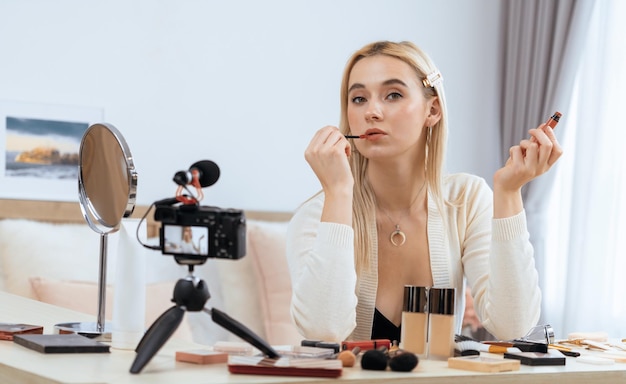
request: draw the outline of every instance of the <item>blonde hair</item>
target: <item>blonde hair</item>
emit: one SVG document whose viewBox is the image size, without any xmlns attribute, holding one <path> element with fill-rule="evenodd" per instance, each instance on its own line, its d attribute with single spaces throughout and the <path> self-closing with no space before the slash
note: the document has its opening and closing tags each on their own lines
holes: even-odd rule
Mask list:
<svg viewBox="0 0 626 384">
<path fill-rule="evenodd" d="M 375 196 L 366 175 L 368 160 L 357 151 L 353 151 L 350 160 L 350 164 L 354 179 L 353 208 L 353 225 L 355 236 L 355 260 L 357 272 L 368 269 L 370 265 L 369 257 L 373 244 L 370 231 L 370 224 L 376 220 Z M 348 61 L 344 70 L 340 93 L 341 103 L 340 131 L 344 134 L 352 134 L 347 115 L 349 79 L 352 69 L 360 59 L 377 55 L 384 55 L 398 59 L 406 63 L 415 70 L 415 74 L 420 81 L 426 78 L 430 74 L 438 71 L 430 57 L 413 43 L 404 41 L 400 42 L 381 41 L 369 44 L 354 53 Z M 447 137 L 447 110 L 443 86 L 440 82 L 433 87 L 424 87 L 423 94 L 426 99 L 438 98 L 441 111 L 441 119 L 433 126 L 428 128 L 430 132 L 424 148 L 426 156 L 425 172 L 429 192 L 435 199 L 438 206 L 443 207 L 443 200 L 441 192 L 442 177 L 445 157 L 445 148 Z"/>
</svg>

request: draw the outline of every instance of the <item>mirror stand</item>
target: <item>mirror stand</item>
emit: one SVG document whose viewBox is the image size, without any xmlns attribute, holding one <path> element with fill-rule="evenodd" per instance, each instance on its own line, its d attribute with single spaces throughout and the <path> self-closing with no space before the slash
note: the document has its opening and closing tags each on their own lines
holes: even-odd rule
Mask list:
<svg viewBox="0 0 626 384">
<path fill-rule="evenodd" d="M 99 123 L 90 126 L 85 132 L 82 139 L 79 154 L 79 167 L 78 186 L 81 211 L 88 225 L 96 232 L 100 234 L 97 322 L 67 323 L 55 324 L 55 333 L 77 333 L 101 341 L 111 341 L 112 332 L 105 319 L 106 283 L 108 244 L 108 234 L 119 230 L 122 219 L 131 215 L 135 206 L 137 175 L 129 148 L 120 132 L 112 125 L 104 123 Z"/>
<path fill-rule="evenodd" d="M 105 333 L 105 315 L 106 293 L 106 271 L 107 263 L 108 241 L 108 233 L 102 233 L 100 236 L 99 280 L 98 289 L 98 307 L 96 329 L 98 332 Z"/>
<path fill-rule="evenodd" d="M 55 324 L 55 331 L 58 333 L 76 333 L 100 341 L 111 341 L 112 330 L 110 324 L 106 323 L 105 309 L 106 305 L 106 292 L 107 270 L 108 240 L 108 232 L 100 233 L 99 258 L 98 298 L 97 317 L 96 322 L 78 322 Z"/>
</svg>

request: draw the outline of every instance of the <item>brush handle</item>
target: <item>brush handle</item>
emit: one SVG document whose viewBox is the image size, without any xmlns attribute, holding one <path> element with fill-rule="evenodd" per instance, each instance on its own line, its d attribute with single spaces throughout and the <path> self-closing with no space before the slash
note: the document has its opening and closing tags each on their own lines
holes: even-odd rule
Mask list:
<svg viewBox="0 0 626 384">
<path fill-rule="evenodd" d="M 489 345 L 488 350 L 488 352 L 493 353 L 502 354 L 508 352 L 510 352 L 510 348 L 512 347 L 501 346 L 499 345 Z"/>
<path fill-rule="evenodd" d="M 519 348 L 507 346 L 508 345 L 496 345 L 488 344 L 484 342 L 480 342 L 472 340 L 466 340 L 464 341 L 458 341 L 455 343 L 457 349 L 461 352 L 471 350 L 487 352 L 491 353 L 500 354 L 516 352 L 522 352 Z"/>
<path fill-rule="evenodd" d="M 511 342 L 499 341 L 484 341 L 481 343 L 486 344 L 492 346 L 509 347 L 513 347 L 515 343 Z"/>
</svg>

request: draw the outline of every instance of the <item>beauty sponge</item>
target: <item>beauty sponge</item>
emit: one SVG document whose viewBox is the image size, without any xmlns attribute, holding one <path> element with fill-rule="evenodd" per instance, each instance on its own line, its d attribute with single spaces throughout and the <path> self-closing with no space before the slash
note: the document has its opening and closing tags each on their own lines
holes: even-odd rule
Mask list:
<svg viewBox="0 0 626 384">
<path fill-rule="evenodd" d="M 342 361 L 342 366 L 345 367 L 353 367 L 356 362 L 356 357 L 359 353 L 361 348 L 357 346 L 351 350 L 345 350 L 341 352 L 337 355 L 337 359 L 338 359 Z"/>
</svg>

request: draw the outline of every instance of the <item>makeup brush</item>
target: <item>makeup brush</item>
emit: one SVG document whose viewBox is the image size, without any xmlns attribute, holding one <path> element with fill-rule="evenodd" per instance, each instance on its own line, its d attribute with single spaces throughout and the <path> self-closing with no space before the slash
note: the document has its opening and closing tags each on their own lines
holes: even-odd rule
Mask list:
<svg viewBox="0 0 626 384">
<path fill-rule="evenodd" d="M 572 350 L 571 348 L 556 344 L 549 344 L 548 347 L 550 349 L 554 349 L 560 351 L 563 355 L 567 356 L 576 357 L 580 356 L 580 353 Z"/>
<path fill-rule="evenodd" d="M 455 344 L 455 348 L 461 352 L 472 350 L 481 352 L 498 353 L 500 354 L 505 353 L 517 353 L 522 351 L 519 348 L 515 347 L 508 347 L 496 345 L 490 345 L 482 343 L 477 341 L 472 340 L 456 341 Z"/>
<path fill-rule="evenodd" d="M 503 347 L 508 348 L 513 347 L 517 348 L 523 352 L 535 352 L 548 353 L 548 345 L 544 343 L 540 343 L 520 340 L 502 341 L 484 341 L 480 342 L 468 336 L 457 334 L 455 336 L 455 342 L 460 342 L 468 340 L 477 342 L 484 345 L 493 346 Z M 471 349 L 466 351 L 471 351 Z"/>
<path fill-rule="evenodd" d="M 362 369 L 367 370 L 375 370 L 382 371 L 386 370 L 389 359 L 386 347 L 381 347 L 377 349 L 373 349 L 365 351 L 361 358 L 361 365 Z"/>
<path fill-rule="evenodd" d="M 405 372 L 410 372 L 418 365 L 419 361 L 418 357 L 413 353 L 401 350 L 397 350 L 391 357 L 388 362 L 389 367 L 392 371 Z"/>
</svg>

